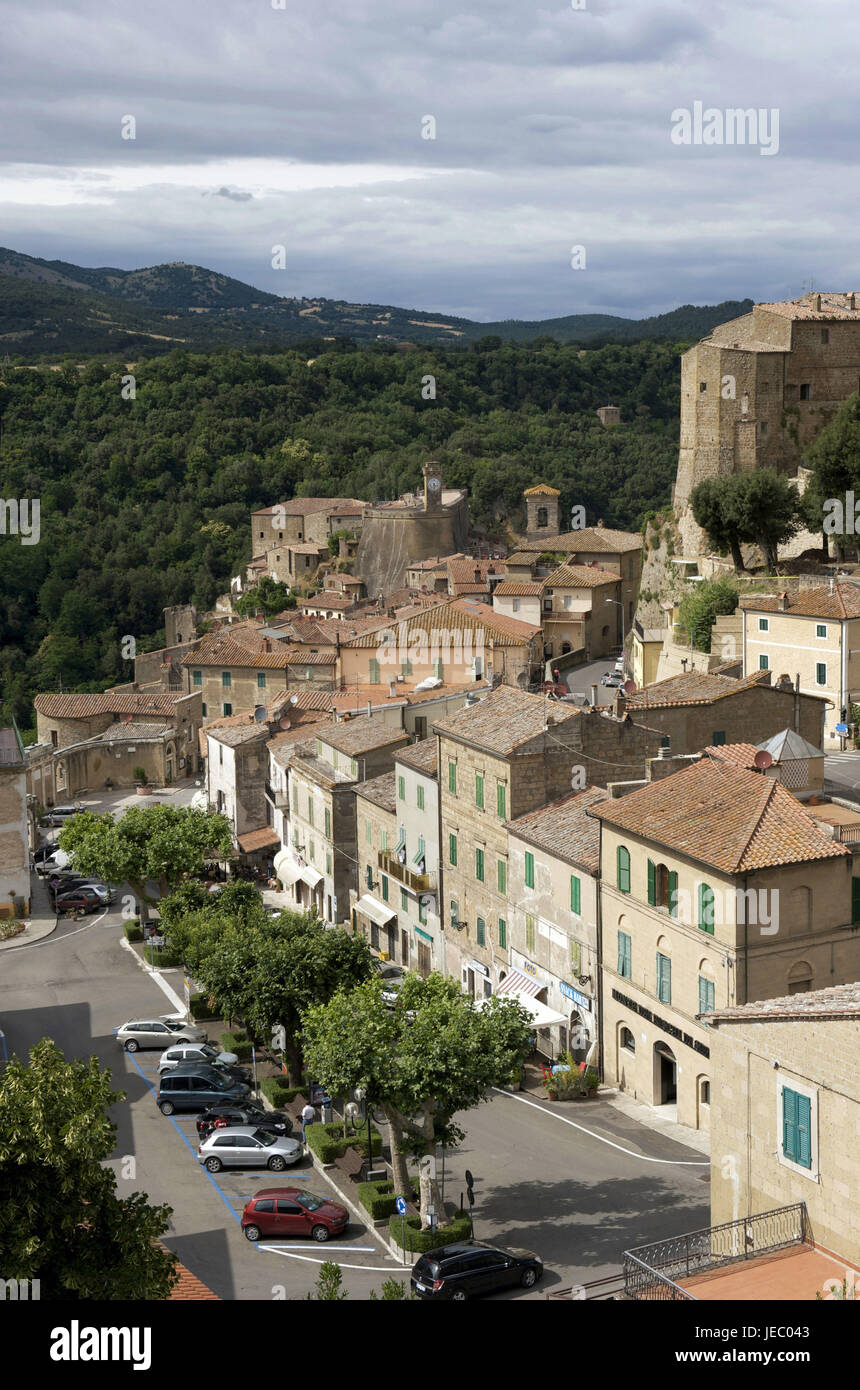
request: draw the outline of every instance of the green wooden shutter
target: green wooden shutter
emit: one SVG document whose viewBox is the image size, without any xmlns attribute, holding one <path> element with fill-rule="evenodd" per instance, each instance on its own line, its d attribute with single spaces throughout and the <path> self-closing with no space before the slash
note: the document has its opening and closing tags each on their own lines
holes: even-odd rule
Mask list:
<svg viewBox="0 0 860 1390">
<path fill-rule="evenodd" d="M 656 905 L 656 867 L 653 861 L 648 858 L 647 865 L 647 897 L 649 905 Z"/>
<path fill-rule="evenodd" d="M 484 809 L 484 779 L 483 775 L 475 773 L 475 800 L 476 806 L 480 809 Z"/>
<path fill-rule="evenodd" d="M 811 1102 L 809 1097 L 798 1093 L 797 1097 L 798 1163 L 804 1167 L 811 1168 Z"/>
<path fill-rule="evenodd" d="M 617 885 L 619 890 L 626 893 L 630 893 L 630 854 L 626 847 L 622 845 L 617 847 Z"/>
<path fill-rule="evenodd" d="M 699 886 L 699 928 L 709 934 L 714 935 L 714 891 L 708 884 L 702 883 Z"/>
<path fill-rule="evenodd" d="M 534 888 L 534 855 L 529 852 L 525 852 L 525 886 L 529 888 Z"/>
<path fill-rule="evenodd" d="M 669 871 L 668 878 L 669 912 L 672 917 L 678 917 L 678 875 L 676 871 Z"/>
<path fill-rule="evenodd" d="M 581 888 L 579 876 L 571 875 L 570 880 L 570 910 L 576 914 L 579 914 L 581 909 Z"/>
<path fill-rule="evenodd" d="M 506 923 L 505 919 L 500 917 L 498 920 L 498 944 L 501 949 L 506 949 Z"/>
<path fill-rule="evenodd" d="M 569 937 L 569 952 L 570 968 L 573 974 L 578 976 L 582 973 L 581 962 L 581 944 L 573 939 Z"/>
<path fill-rule="evenodd" d="M 457 867 L 457 837 L 454 833 L 449 833 L 449 862 L 452 867 Z"/>
<path fill-rule="evenodd" d="M 483 849 L 476 849 L 475 854 L 475 876 L 478 881 L 484 882 L 484 853 Z"/>
<path fill-rule="evenodd" d="M 617 970 L 619 975 L 624 978 L 632 978 L 632 941 L 630 935 L 618 930 L 618 947 Z"/>
<path fill-rule="evenodd" d="M 715 987 L 713 982 L 704 977 L 700 976 L 698 978 L 699 1004 L 698 1013 L 701 1014 L 713 1011 L 715 1003 Z"/>
<path fill-rule="evenodd" d="M 483 918 L 478 917 L 476 922 L 477 938 L 477 943 L 480 947 L 485 945 L 485 923 Z"/>
<path fill-rule="evenodd" d="M 784 1086 L 782 1091 L 783 1107 L 783 1155 L 791 1161 L 797 1162 L 797 1104 L 798 1094 Z"/>
<path fill-rule="evenodd" d="M 503 860 L 497 860 L 497 889 L 500 894 L 506 894 L 506 862 Z"/>
<path fill-rule="evenodd" d="M 499 782 L 497 785 L 497 814 L 501 819 L 505 819 L 506 815 L 506 789 L 504 783 Z"/>
<path fill-rule="evenodd" d="M 662 1003 L 671 1004 L 671 958 L 657 952 L 657 987 L 658 997 Z"/>
<path fill-rule="evenodd" d="M 379 660 L 375 658 L 369 659 L 369 684 L 375 685 L 380 683 L 380 665 Z"/>
</svg>

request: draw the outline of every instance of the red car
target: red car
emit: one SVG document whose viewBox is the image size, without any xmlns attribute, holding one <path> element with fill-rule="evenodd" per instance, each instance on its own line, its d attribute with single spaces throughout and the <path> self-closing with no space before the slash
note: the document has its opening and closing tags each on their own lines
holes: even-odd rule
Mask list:
<svg viewBox="0 0 860 1390">
<path fill-rule="evenodd" d="M 246 1238 L 253 1242 L 263 1238 L 306 1237 L 322 1243 L 343 1232 L 349 1223 L 348 1210 L 339 1204 L 298 1188 L 279 1187 L 262 1189 L 246 1204 L 242 1216 L 242 1228 Z"/>
</svg>

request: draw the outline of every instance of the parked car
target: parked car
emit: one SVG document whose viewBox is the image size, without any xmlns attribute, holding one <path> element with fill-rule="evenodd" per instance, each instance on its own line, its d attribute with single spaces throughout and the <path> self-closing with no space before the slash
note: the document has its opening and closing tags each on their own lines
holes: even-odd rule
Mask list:
<svg viewBox="0 0 860 1390">
<path fill-rule="evenodd" d="M 58 845 L 56 841 L 52 841 L 38 847 L 33 853 L 32 858 L 34 866 L 42 863 L 46 860 L 52 858 L 58 849 Z"/>
<path fill-rule="evenodd" d="M 239 1066 L 236 1054 L 225 1052 L 206 1042 L 178 1042 L 172 1045 L 159 1057 L 158 1070 L 161 1074 L 183 1064 L 200 1062 L 208 1064 L 230 1075 L 234 1075 L 238 1080 L 247 1081 L 249 1074 L 247 1069 Z"/>
<path fill-rule="evenodd" d="M 55 909 L 60 916 L 73 911 L 93 912 L 103 910 L 113 901 L 113 894 L 107 888 L 99 888 L 89 884 L 85 884 L 72 889 L 66 890 L 56 895 L 54 902 Z"/>
<path fill-rule="evenodd" d="M 412 1268 L 411 1290 L 421 1298 L 461 1301 L 512 1286 L 532 1287 L 543 1275 L 543 1263 L 535 1253 L 520 1249 L 510 1249 L 479 1242 L 464 1242 L 445 1246 L 421 1256 Z"/>
<path fill-rule="evenodd" d="M 214 1131 L 211 1135 L 200 1143 L 197 1151 L 198 1159 L 210 1173 L 217 1173 L 224 1167 L 267 1167 L 273 1171 L 282 1171 L 287 1167 L 302 1160 L 304 1149 L 300 1142 L 286 1135 L 280 1136 L 252 1126 L 243 1126 L 235 1128 Z"/>
<path fill-rule="evenodd" d="M 55 847 L 52 854 L 37 861 L 35 865 L 36 872 L 42 877 L 46 877 L 63 870 L 71 869 L 73 865 L 73 855 Z"/>
<path fill-rule="evenodd" d="M 56 806 L 48 810 L 44 823 L 52 827 L 62 826 L 70 819 L 80 812 L 81 808 L 66 805 L 64 806 Z"/>
<path fill-rule="evenodd" d="M 176 1042 L 207 1042 L 207 1036 L 204 1030 L 196 1025 L 169 1018 L 152 1020 L 128 1021 L 115 1030 L 116 1037 L 126 1050 L 133 1052 L 141 1048 L 164 1047 L 168 1044 Z"/>
<path fill-rule="evenodd" d="M 197 1133 L 202 1138 L 206 1138 L 217 1128 L 229 1128 L 237 1126 L 252 1126 L 275 1133 L 290 1135 L 293 1129 L 293 1120 L 283 1111 L 268 1111 L 254 1104 L 238 1105 L 232 1102 L 224 1102 L 213 1106 L 197 1118 Z"/>
<path fill-rule="evenodd" d="M 247 1202 L 242 1214 L 242 1228 L 246 1238 L 253 1242 L 270 1237 L 281 1238 L 289 1236 L 308 1237 L 320 1243 L 328 1241 L 330 1237 L 342 1234 L 349 1224 L 349 1213 L 344 1206 L 301 1189 L 289 1187 L 264 1188 Z"/>
<path fill-rule="evenodd" d="M 406 972 L 404 967 L 388 962 L 380 962 L 376 961 L 376 968 L 383 981 L 383 1000 L 390 1008 L 396 1003 L 398 993 L 403 983 Z"/>
<path fill-rule="evenodd" d="M 107 887 L 102 880 L 92 876 L 71 872 L 58 873 L 50 875 L 47 881 L 48 888 L 54 897 L 63 892 L 72 891 L 84 886 L 89 886 L 108 891 Z"/>
<path fill-rule="evenodd" d="M 601 685 L 605 687 L 617 688 L 621 687 L 624 683 L 623 675 L 615 671 L 605 673 L 601 680 Z"/>
<path fill-rule="evenodd" d="M 220 1101 L 227 1100 L 243 1104 L 251 1097 L 250 1087 L 233 1079 L 221 1071 L 206 1064 L 199 1063 L 195 1064 L 186 1063 L 160 1076 L 156 1101 L 162 1114 L 169 1115 L 176 1111 L 203 1111 Z"/>
</svg>

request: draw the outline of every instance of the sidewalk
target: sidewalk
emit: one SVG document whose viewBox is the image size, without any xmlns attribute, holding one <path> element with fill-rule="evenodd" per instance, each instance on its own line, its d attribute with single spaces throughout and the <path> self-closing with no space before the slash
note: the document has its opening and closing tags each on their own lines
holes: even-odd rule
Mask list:
<svg viewBox="0 0 860 1390">
<path fill-rule="evenodd" d="M 9 940 L 0 942 L 0 950 L 8 950 L 31 944 L 52 934 L 58 925 L 58 919 L 52 905 L 47 885 L 35 872 L 31 872 L 31 913 L 24 919 L 25 927 L 23 932 Z"/>
</svg>

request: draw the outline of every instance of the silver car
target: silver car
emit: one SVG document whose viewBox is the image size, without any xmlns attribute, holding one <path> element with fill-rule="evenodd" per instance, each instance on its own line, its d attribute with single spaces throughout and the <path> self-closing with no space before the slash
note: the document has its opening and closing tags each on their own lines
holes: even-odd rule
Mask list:
<svg viewBox="0 0 860 1390">
<path fill-rule="evenodd" d="M 303 1144 L 292 1137 L 278 1135 L 250 1126 L 238 1126 L 216 1130 L 199 1145 L 197 1152 L 198 1160 L 211 1173 L 217 1173 L 223 1168 L 265 1167 L 273 1171 L 284 1171 L 287 1167 L 300 1161 L 303 1154 Z"/>
<path fill-rule="evenodd" d="M 202 1062 L 212 1065 L 219 1065 L 226 1068 L 235 1067 L 238 1062 L 238 1055 L 220 1050 L 205 1042 L 187 1042 L 180 1039 L 170 1046 L 160 1057 L 158 1063 L 158 1070 L 160 1074 L 184 1063 Z"/>
<path fill-rule="evenodd" d="M 207 1038 L 205 1030 L 193 1024 L 174 1019 L 163 1018 L 155 1020 L 146 1019 L 127 1022 L 115 1030 L 117 1041 L 130 1053 L 142 1048 L 159 1048 L 164 1049 L 174 1044 L 185 1042 L 195 1043 L 206 1042 Z"/>
</svg>

